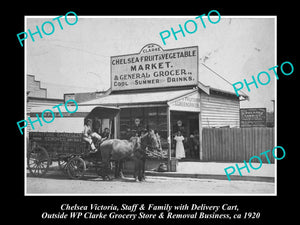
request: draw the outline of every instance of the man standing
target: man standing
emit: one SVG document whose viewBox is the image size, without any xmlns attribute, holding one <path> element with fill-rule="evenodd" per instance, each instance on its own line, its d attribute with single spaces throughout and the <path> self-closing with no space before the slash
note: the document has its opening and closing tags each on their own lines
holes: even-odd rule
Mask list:
<svg viewBox="0 0 300 225">
<path fill-rule="evenodd" d="M 135 118 L 134 123 L 134 125 L 132 129 L 132 134 L 138 133 L 138 136 L 141 136 L 141 133 L 144 129 L 142 125 L 141 126 L 141 122 L 139 118 Z"/>
</svg>

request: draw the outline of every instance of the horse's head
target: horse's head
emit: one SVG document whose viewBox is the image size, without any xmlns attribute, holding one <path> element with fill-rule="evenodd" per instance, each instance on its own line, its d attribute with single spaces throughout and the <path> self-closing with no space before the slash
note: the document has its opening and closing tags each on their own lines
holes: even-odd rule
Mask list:
<svg viewBox="0 0 300 225">
<path fill-rule="evenodd" d="M 132 153 L 130 157 L 135 158 L 141 158 L 142 156 L 142 154 L 143 150 L 142 152 L 141 142 L 141 138 L 139 137 L 133 137 L 131 138 L 130 139 L 130 140 L 132 148 Z"/>
<path fill-rule="evenodd" d="M 132 144 L 134 151 L 139 150 L 141 147 L 141 138 L 139 137 L 132 137 L 130 140 Z"/>
<path fill-rule="evenodd" d="M 153 130 L 149 130 L 145 135 L 141 137 L 141 143 L 142 147 L 147 147 L 151 149 L 159 149 L 160 147 L 157 136 L 156 135 Z"/>
</svg>

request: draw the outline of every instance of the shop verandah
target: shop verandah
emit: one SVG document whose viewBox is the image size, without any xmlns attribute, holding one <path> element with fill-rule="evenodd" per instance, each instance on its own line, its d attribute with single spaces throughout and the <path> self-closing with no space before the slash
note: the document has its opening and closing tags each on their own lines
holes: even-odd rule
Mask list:
<svg viewBox="0 0 300 225">
<path fill-rule="evenodd" d="M 199 151 L 200 145 L 199 128 L 200 96 L 198 88 L 193 89 L 183 90 L 178 89 L 174 90 L 157 91 L 153 92 L 112 94 L 90 101 L 82 103 L 80 104 L 89 105 L 95 105 L 99 104 L 104 105 L 113 105 L 122 108 L 119 115 L 114 123 L 115 129 L 115 137 L 129 140 L 131 136 L 139 135 L 147 129 L 153 129 L 159 135 L 162 148 L 162 152 L 156 152 L 154 156 L 158 156 L 157 158 L 169 160 L 172 157 L 176 157 L 174 135 L 180 129 L 185 139 L 184 144 L 187 158 L 199 160 Z M 191 146 L 191 142 L 196 143 L 195 146 Z M 193 151 L 189 150 L 193 147 Z M 158 157 L 160 153 L 162 157 Z"/>
</svg>

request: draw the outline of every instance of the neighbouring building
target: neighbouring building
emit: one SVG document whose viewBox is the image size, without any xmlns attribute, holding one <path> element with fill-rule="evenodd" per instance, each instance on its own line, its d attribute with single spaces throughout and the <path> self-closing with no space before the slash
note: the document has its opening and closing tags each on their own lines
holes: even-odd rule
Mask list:
<svg viewBox="0 0 300 225">
<path fill-rule="evenodd" d="M 48 98 L 47 97 L 47 89 L 41 87 L 41 82 L 36 80 L 34 75 L 27 75 L 27 81 L 26 85 L 27 85 L 26 91 L 27 96 L 26 103 L 26 114 L 29 115 L 32 107 L 43 106 L 53 106 L 62 103 L 64 103 L 64 99 Z M 28 132 L 32 129 L 29 125 L 27 128 L 27 132 Z"/>
</svg>

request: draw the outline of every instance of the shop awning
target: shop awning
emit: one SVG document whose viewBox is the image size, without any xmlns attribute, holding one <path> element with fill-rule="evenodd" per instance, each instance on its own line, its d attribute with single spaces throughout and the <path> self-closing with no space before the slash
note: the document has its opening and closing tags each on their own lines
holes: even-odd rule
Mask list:
<svg viewBox="0 0 300 225">
<path fill-rule="evenodd" d="M 159 104 L 157 103 L 166 104 L 170 101 L 172 100 L 191 93 L 196 91 L 194 90 L 196 89 L 188 89 L 190 90 L 185 90 L 159 91 L 155 92 L 137 93 L 116 94 L 112 94 L 105 96 L 92 100 L 80 103 L 80 105 L 113 105 L 118 106 L 123 105 L 144 104 Z"/>
<path fill-rule="evenodd" d="M 112 118 L 117 115 L 120 110 L 118 107 L 109 106 L 97 105 L 98 106 L 93 105 L 89 106 L 85 105 L 78 105 L 77 111 L 75 105 L 68 105 L 67 107 L 69 111 L 68 113 L 63 103 L 59 108 L 63 116 L 72 117 L 91 117 L 96 116 L 99 118 Z M 30 114 L 30 116 L 35 116 L 36 114 L 41 115 L 44 110 L 48 110 L 44 113 L 45 117 L 50 115 L 50 110 L 53 111 L 55 116 L 59 116 L 59 113 L 57 107 L 53 108 L 53 105 L 49 106 L 46 106 L 32 107 Z M 71 113 L 69 112 L 74 112 L 75 113 Z"/>
</svg>

